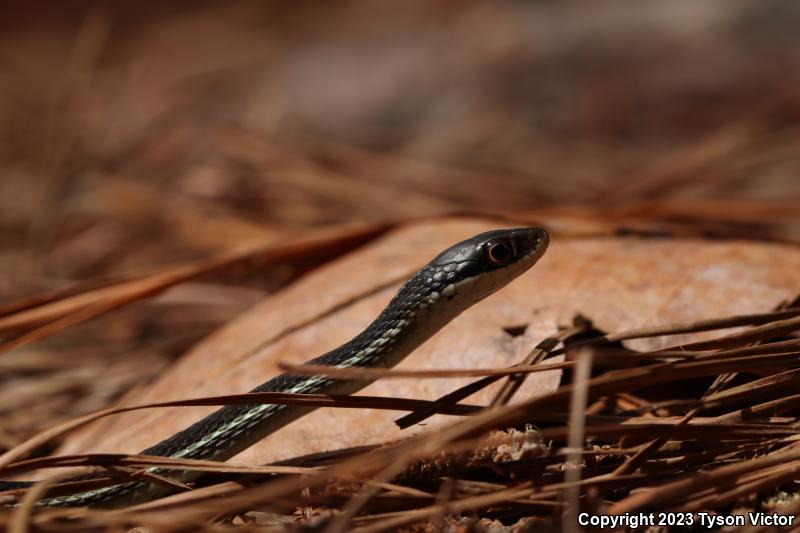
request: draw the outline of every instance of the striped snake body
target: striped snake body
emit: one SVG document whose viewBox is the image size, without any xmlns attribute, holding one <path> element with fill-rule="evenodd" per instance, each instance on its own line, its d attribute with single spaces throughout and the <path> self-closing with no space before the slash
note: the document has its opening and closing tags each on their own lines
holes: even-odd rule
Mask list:
<svg viewBox="0 0 800 533">
<path fill-rule="evenodd" d="M 364 331 L 348 342 L 308 363 L 341 367 L 393 367 L 450 321 L 473 304 L 496 291 L 530 268 L 545 253 L 549 240 L 546 231 L 536 228 L 517 228 L 483 233 L 446 249 L 407 281 L 383 311 Z M 145 450 L 141 454 L 190 459 L 225 460 L 237 454 L 289 423 L 314 410 L 312 406 L 263 404 L 227 405 L 161 442 Z M 48 506 L 84 506 L 115 507 L 148 501 L 166 493 L 168 488 L 145 481 L 134 481 L 71 495 L 44 499 L 40 504 Z M 252 392 L 316 393 L 350 395 L 367 386 L 372 380 L 333 379 L 322 376 L 301 376 L 282 374 L 255 388 Z M 148 471 L 184 482 L 195 480 L 201 473 L 150 468 Z M 0 485 L 0 490 L 20 484 Z"/>
</svg>

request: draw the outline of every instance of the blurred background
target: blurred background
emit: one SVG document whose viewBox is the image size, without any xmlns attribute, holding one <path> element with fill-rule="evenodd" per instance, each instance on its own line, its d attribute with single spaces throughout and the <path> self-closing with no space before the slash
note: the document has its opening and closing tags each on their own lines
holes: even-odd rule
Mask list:
<svg viewBox="0 0 800 533">
<path fill-rule="evenodd" d="M 76 2 L 4 2 L 0 35 L 0 299 L 10 310 L 22 298 L 165 268 L 332 225 L 391 222 L 456 213 L 605 220 L 645 218 L 702 226 L 715 235 L 800 241 L 800 126 L 800 4 L 780 1 L 528 2 L 414 1 L 176 2 L 147 5 L 132 1 Z M 46 424 L 106 405 L 134 385 L 143 384 L 190 345 L 298 274 L 297 267 L 230 270 L 182 285 L 165 294 L 0 357 L 0 382 L 15 384 L 0 391 L 0 448 L 8 448 Z M 23 419 L 11 415 L 23 405 L 31 414 Z"/>
</svg>

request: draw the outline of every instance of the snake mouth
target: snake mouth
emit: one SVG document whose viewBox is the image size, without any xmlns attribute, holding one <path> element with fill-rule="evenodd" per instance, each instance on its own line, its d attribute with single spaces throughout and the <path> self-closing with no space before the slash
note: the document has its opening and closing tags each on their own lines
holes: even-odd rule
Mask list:
<svg viewBox="0 0 800 533">
<path fill-rule="evenodd" d="M 550 240 L 548 232 L 541 228 L 525 228 L 518 230 L 512 230 L 512 233 L 521 232 L 517 240 L 523 244 L 523 257 L 535 256 L 537 259 L 543 255 L 549 245 Z"/>
<path fill-rule="evenodd" d="M 550 240 L 549 234 L 544 230 L 540 230 L 537 243 L 534 249 L 535 261 L 536 261 L 543 256 L 549 246 Z"/>
<path fill-rule="evenodd" d="M 512 278 L 520 274 L 534 265 L 545 253 L 549 245 L 550 240 L 547 231 L 541 228 L 520 228 L 507 231 L 508 238 L 514 250 L 514 257 L 507 266 L 511 267 L 509 274 Z"/>
</svg>

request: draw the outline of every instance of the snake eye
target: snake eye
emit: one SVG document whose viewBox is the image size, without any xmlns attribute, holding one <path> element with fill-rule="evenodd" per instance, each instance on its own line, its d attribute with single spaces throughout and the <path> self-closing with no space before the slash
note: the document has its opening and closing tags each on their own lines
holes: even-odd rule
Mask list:
<svg viewBox="0 0 800 533">
<path fill-rule="evenodd" d="M 504 240 L 494 241 L 487 243 L 485 250 L 486 258 L 492 263 L 497 266 L 503 266 L 509 263 L 513 254 L 512 246 L 508 241 Z"/>
</svg>

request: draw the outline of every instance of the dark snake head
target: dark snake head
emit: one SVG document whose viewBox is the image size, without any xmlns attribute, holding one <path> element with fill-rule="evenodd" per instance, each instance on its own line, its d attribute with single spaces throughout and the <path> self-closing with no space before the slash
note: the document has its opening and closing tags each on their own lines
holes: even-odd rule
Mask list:
<svg viewBox="0 0 800 533">
<path fill-rule="evenodd" d="M 444 251 L 431 261 L 428 266 L 463 265 L 462 271 L 471 275 L 517 267 L 525 262 L 525 270 L 534 264 L 545 251 L 549 243 L 549 237 L 546 231 L 540 228 L 514 228 L 488 231 L 456 244 Z"/>
<path fill-rule="evenodd" d="M 502 287 L 534 265 L 545 252 L 549 243 L 548 233 L 542 228 L 515 228 L 489 231 L 475 236 L 451 247 L 432 260 L 427 267 L 439 271 L 453 270 L 457 274 L 448 281 L 454 284 L 455 293 L 463 293 L 471 298 L 473 302 L 485 297 Z"/>
<path fill-rule="evenodd" d="M 543 228 L 515 228 L 488 231 L 456 244 L 441 253 L 407 282 L 396 298 L 397 303 L 403 302 L 408 312 L 416 316 L 428 316 L 439 325 L 451 319 L 473 304 L 501 288 L 533 266 L 544 253 L 549 243 L 549 236 Z"/>
</svg>

